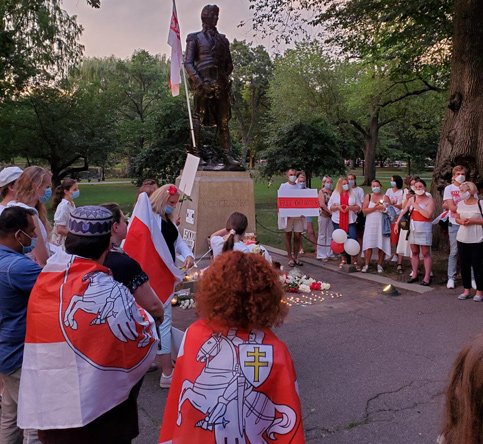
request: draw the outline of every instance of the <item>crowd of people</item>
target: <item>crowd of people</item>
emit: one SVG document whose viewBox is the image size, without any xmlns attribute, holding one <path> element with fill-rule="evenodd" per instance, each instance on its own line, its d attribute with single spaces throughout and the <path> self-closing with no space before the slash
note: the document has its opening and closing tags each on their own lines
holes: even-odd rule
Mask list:
<svg viewBox="0 0 483 444">
<path fill-rule="evenodd" d="M 483 222 L 482 201 L 478 197 L 479 191 L 474 183 L 466 180 L 467 172 L 465 166 L 457 165 L 452 170 L 452 182 L 445 188 L 443 196 L 443 213 L 435 218 L 435 203 L 424 179 L 416 176 L 408 176 L 404 180 L 398 175 L 390 176 L 390 187 L 384 190 L 380 180 L 374 179 L 367 194 L 358 184 L 356 177 L 353 173 L 335 180 L 329 176 L 322 177 L 319 199 L 318 235 L 316 242 L 310 218 L 302 217 L 279 218 L 278 228 L 285 231 L 285 244 L 289 266 L 303 265 L 299 258 L 302 250 L 302 234 L 307 233 L 307 240 L 316 246 L 316 258 L 325 261 L 335 258 L 336 254 L 331 248 L 332 232 L 337 229 L 344 229 L 348 238 L 358 241 L 362 252 L 361 256 L 350 256 L 346 253 L 341 254 L 339 266 L 350 263 L 359 271 L 368 273 L 374 261 L 377 273 L 383 273 L 387 263 L 393 262 L 398 273 L 403 274 L 404 258 L 409 258 L 411 270 L 407 282 L 430 286 L 433 277 L 431 249 L 434 223 L 447 224 L 450 248 L 447 287 L 454 289 L 458 263 L 460 268 L 464 291 L 457 297 L 461 300 L 471 298 L 475 301 L 483 301 Z M 280 190 L 287 189 L 305 188 L 306 178 L 304 173 L 291 168 L 287 172 L 287 181 L 280 186 Z"/>
<path fill-rule="evenodd" d="M 179 217 L 175 213 L 181 194 L 173 183 L 158 187 L 155 181 L 145 181 L 140 188 L 128 226 L 126 217 L 117 203 L 76 207 L 75 201 L 80 195 L 78 183 L 69 177 L 52 191 L 51 173 L 42 167 L 33 166 L 25 168 L 8 167 L 0 171 L 1 202 L 0 207 L 0 378 L 2 389 L 0 440 L 1 444 L 32 443 L 128 443 L 138 435 L 137 399 L 145 372 L 161 369 L 159 387 L 169 389 L 173 409 L 182 394 L 182 371 L 174 380 L 171 347 L 171 300 L 175 287 L 194 264 L 193 254 L 178 232 Z M 244 421 L 235 427 L 233 387 L 244 385 L 244 396 L 251 402 L 260 398 L 252 375 L 231 371 L 225 385 L 220 385 L 220 375 L 212 374 L 222 388 L 223 404 L 215 397 L 204 396 L 211 407 L 201 411 L 206 414 L 202 429 L 227 434 L 288 434 L 297 442 L 303 442 L 300 407 L 292 361 L 286 348 L 269 329 L 281 323 L 286 314 L 282 288 L 267 250 L 257 242 L 254 233 L 245 233 L 248 225 L 246 216 L 235 212 L 229 217 L 225 228 L 213 234 L 211 241 L 215 258 L 222 256 L 210 269 L 197 301 L 202 320 L 191 327 L 196 342 L 188 346 L 192 336 L 187 335 L 184 345 L 186 356 L 198 353 L 200 339 L 217 340 L 223 335 L 234 348 L 270 357 L 259 364 L 272 369 L 267 373 L 256 371 L 256 378 L 264 377 L 272 387 L 260 405 L 251 405 Z M 193 436 L 193 423 L 180 429 L 167 412 L 161 435 Z M 270 410 L 283 402 L 283 422 Z M 283 377 L 292 390 L 280 390 L 279 379 Z M 221 353 L 227 364 L 240 368 L 240 357 L 234 363 Z M 48 205 L 54 213 L 52 227 L 47 216 Z M 220 426 L 229 416 L 232 427 Z M 188 361 L 186 369 L 193 370 L 195 363 Z M 236 292 L 230 291 L 236 284 L 240 287 Z"/>
<path fill-rule="evenodd" d="M 78 183 L 69 177 L 52 191 L 52 174 L 42 167 L 32 166 L 23 169 L 7 166 L 0 173 L 0 380 L 3 384 L 0 431 L 0 443 L 85 443 L 122 444 L 131 442 L 138 435 L 137 398 L 146 372 L 160 368 L 160 387 L 170 390 L 161 429 L 160 443 L 200 441 L 206 431 L 212 432 L 217 442 L 262 442 L 264 436 L 296 443 L 305 442 L 296 377 L 289 351 L 270 328 L 280 325 L 288 312 L 280 279 L 269 253 L 248 230 L 248 218 L 238 211 L 231 214 L 223 227 L 209 237 L 214 260 L 201 279 L 196 299 L 200 319 L 186 330 L 174 371 L 172 357 L 171 299 L 177 284 L 194 264 L 193 253 L 179 234 L 176 208 L 181 194 L 173 183 L 158 187 L 155 181 L 146 181 L 140 189 L 128 226 L 125 215 L 117 203 L 76 207 L 75 201 L 80 195 Z M 392 258 L 401 272 L 404 256 L 411 256 L 410 282 L 418 281 L 419 261 L 423 259 L 423 286 L 431 282 L 431 238 L 434 204 L 422 178 L 408 178 L 404 189 L 402 177 L 392 176 L 390 188 L 385 193 L 379 180 L 372 181 L 370 193 L 365 194 L 353 175 L 339 178 L 334 188 L 332 177 L 324 176 L 319 196 L 318 238 L 312 220 L 303 217 L 278 220 L 284 230 L 289 266 L 301 265 L 302 232 L 317 244 L 316 255 L 322 261 L 333 257 L 330 245 L 333 229 L 341 229 L 362 245 L 363 263 L 358 256 L 341 255 L 340 264 L 350 263 L 367 273 L 374 259 L 378 273 L 383 273 L 385 260 Z M 482 263 L 483 214 L 476 186 L 465 179 L 464 167 L 455 167 L 452 186 L 445 193 L 444 204 L 455 241 L 451 241 L 452 253 L 459 252 L 464 291 L 458 299 L 470 299 L 472 286 L 476 286 L 475 301 L 483 301 Z M 306 174 L 289 169 L 284 187 L 306 188 Z M 441 438 L 449 442 L 457 421 L 451 416 Z M 457 260 L 448 264 L 448 288 L 454 287 Z M 462 391 L 473 387 L 456 387 L 448 401 L 454 409 L 454 398 L 463 397 Z M 47 209 L 51 202 L 54 225 L 49 224 Z M 460 358 L 468 360 L 472 350 Z"/>
</svg>

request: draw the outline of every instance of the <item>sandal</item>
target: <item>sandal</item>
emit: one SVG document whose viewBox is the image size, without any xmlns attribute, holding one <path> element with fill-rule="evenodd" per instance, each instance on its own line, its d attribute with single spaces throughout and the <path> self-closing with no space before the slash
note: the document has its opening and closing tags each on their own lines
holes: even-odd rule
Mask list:
<svg viewBox="0 0 483 444">
<path fill-rule="evenodd" d="M 295 261 L 291 259 L 291 260 L 288 261 L 288 266 L 293 267 L 295 267 L 296 264 Z"/>
<path fill-rule="evenodd" d="M 401 274 L 403 273 L 403 269 L 402 264 L 398 264 L 397 267 L 397 271 L 400 275 Z"/>
<path fill-rule="evenodd" d="M 295 261 L 295 265 L 299 266 L 303 266 L 304 265 L 301 261 L 295 260 L 294 263 Z"/>
<path fill-rule="evenodd" d="M 355 267 L 356 271 L 361 271 L 362 269 L 362 268 L 358 263 L 358 261 L 354 261 L 352 265 Z"/>
<path fill-rule="evenodd" d="M 342 269 L 343 267 L 346 263 L 347 262 L 343 259 L 340 263 L 339 265 L 339 269 Z"/>
</svg>

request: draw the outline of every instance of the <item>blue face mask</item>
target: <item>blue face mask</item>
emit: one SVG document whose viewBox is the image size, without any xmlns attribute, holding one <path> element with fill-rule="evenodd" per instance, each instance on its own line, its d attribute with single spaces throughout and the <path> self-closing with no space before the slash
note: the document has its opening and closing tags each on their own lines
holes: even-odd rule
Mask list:
<svg viewBox="0 0 483 444">
<path fill-rule="evenodd" d="M 325 183 L 324 186 L 325 189 L 330 190 L 332 189 L 332 183 Z"/>
<path fill-rule="evenodd" d="M 74 191 L 72 195 L 72 199 L 77 199 L 80 195 L 80 190 L 75 190 L 77 191 Z"/>
<path fill-rule="evenodd" d="M 349 184 L 344 184 L 343 186 L 342 184 L 342 188 L 344 191 L 348 191 L 349 189 Z"/>
<path fill-rule="evenodd" d="M 397 185 L 395 181 L 391 181 L 390 184 L 392 188 L 395 188 Z"/>
<path fill-rule="evenodd" d="M 355 181 L 353 180 L 348 180 L 348 183 L 350 187 L 353 187 L 355 185 Z"/>
<path fill-rule="evenodd" d="M 175 208 L 173 206 L 169 205 L 168 204 L 165 208 L 165 214 L 167 215 L 171 215 L 173 212 Z"/>
<path fill-rule="evenodd" d="M 39 200 L 40 202 L 40 203 L 44 204 L 50 200 L 52 196 L 52 190 L 49 186 L 44 192 L 43 196 L 41 196 Z"/>
<path fill-rule="evenodd" d="M 379 187 L 372 187 L 372 192 L 376 194 L 379 194 L 381 190 L 381 188 Z"/>
<path fill-rule="evenodd" d="M 305 182 L 301 182 L 297 184 L 298 188 L 303 189 L 307 188 L 306 187 L 306 183 Z"/>
<path fill-rule="evenodd" d="M 32 252 L 36 245 L 36 240 L 38 239 L 31 237 L 21 230 L 18 231 L 20 231 L 31 240 L 31 241 L 30 245 L 26 246 L 24 246 L 17 238 L 17 242 L 22 246 L 22 254 L 27 254 Z"/>
</svg>

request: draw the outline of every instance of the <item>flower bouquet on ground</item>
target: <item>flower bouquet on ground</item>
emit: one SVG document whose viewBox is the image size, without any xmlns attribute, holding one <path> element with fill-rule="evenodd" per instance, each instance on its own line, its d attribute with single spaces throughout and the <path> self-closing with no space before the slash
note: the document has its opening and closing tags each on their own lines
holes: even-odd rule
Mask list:
<svg viewBox="0 0 483 444">
<path fill-rule="evenodd" d="M 329 283 L 317 280 L 301 273 L 298 269 L 295 268 L 288 273 L 282 274 L 280 278 L 286 292 L 289 293 L 309 293 L 313 291 L 325 291 L 330 289 L 331 287 Z"/>
</svg>

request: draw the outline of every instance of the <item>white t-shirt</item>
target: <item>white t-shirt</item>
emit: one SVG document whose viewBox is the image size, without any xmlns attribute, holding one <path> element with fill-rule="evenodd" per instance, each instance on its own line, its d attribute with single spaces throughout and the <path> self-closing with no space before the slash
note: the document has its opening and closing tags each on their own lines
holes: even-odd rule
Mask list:
<svg viewBox="0 0 483 444">
<path fill-rule="evenodd" d="M 353 188 L 351 191 L 355 193 L 357 201 L 357 206 L 358 204 L 361 208 L 362 210 L 362 206 L 364 201 L 365 194 L 364 191 L 361 187 L 356 186 L 358 187 Z"/>
<path fill-rule="evenodd" d="M 391 188 L 389 188 L 386 192 L 385 194 L 389 199 L 397 215 L 399 215 L 401 211 L 402 210 L 394 206 L 394 204 L 401 205 L 403 200 L 403 197 L 404 193 L 402 189 L 399 189 L 395 191 Z"/>
<path fill-rule="evenodd" d="M 54 228 L 51 234 L 51 240 L 54 245 L 60 246 L 64 245 L 66 236 L 58 233 L 57 228 L 58 225 L 65 226 L 67 229 L 68 225 L 71 211 L 76 208 L 74 203 L 72 203 L 66 199 L 62 199 L 62 200 L 57 207 L 54 217 Z"/>
<path fill-rule="evenodd" d="M 340 205 L 340 194 L 336 191 L 334 191 L 331 196 L 328 202 L 327 207 L 330 209 L 332 205 Z M 358 198 L 353 189 L 349 193 L 348 205 L 357 205 L 361 206 L 358 200 Z M 331 217 L 333 222 L 339 224 L 340 218 L 340 212 L 341 211 L 337 210 L 332 212 L 332 216 Z M 349 224 L 355 223 L 357 219 L 357 213 L 353 211 L 349 211 Z"/>
<path fill-rule="evenodd" d="M 483 225 L 471 224 L 473 225 L 460 225 L 456 237 L 457 241 L 464 243 L 479 243 L 483 242 Z M 467 205 L 464 201 L 460 201 L 457 205 L 457 211 L 461 219 L 483 219 L 479 208 L 478 203 L 471 205 Z M 480 204 L 483 209 L 483 199 Z"/>
<path fill-rule="evenodd" d="M 453 185 L 455 184 L 451 184 L 449 185 L 444 188 L 443 201 L 452 199 L 456 206 L 461 200 L 459 186 Z M 457 225 L 455 218 L 456 214 L 454 212 L 450 212 L 449 217 L 449 222 L 452 224 Z"/>
<path fill-rule="evenodd" d="M 210 245 L 212 249 L 213 255 L 215 258 L 222 254 L 223 247 L 225 240 L 222 236 L 212 236 L 210 239 Z M 233 251 L 240 251 L 244 253 L 250 253 L 250 250 L 246 244 L 241 241 L 238 241 L 234 243 Z"/>
</svg>

